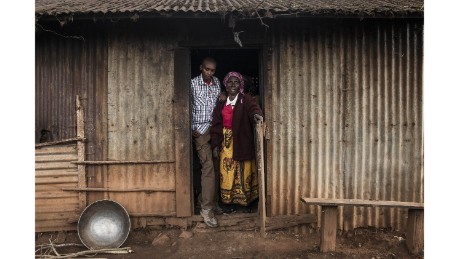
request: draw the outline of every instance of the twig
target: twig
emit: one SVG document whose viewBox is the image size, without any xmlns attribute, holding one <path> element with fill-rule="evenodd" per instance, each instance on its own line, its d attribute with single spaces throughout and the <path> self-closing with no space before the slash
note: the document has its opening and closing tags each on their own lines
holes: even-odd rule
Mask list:
<svg viewBox="0 0 460 259">
<path fill-rule="evenodd" d="M 100 253 L 101 254 L 126 254 L 131 253 L 133 252 L 130 247 L 126 247 L 122 248 L 108 249 L 88 250 L 74 253 L 58 255 L 37 255 L 34 257 L 39 258 L 62 259 L 63 258 L 72 258 L 77 256 L 86 255 L 95 255 Z"/>
<path fill-rule="evenodd" d="M 61 37 L 68 38 L 72 38 L 76 39 L 81 40 L 84 42 L 85 42 L 85 40 L 83 36 L 68 36 L 60 34 L 54 31 L 43 28 L 40 24 L 36 23 L 36 26 L 40 27 L 43 31 L 50 32 Z"/>
<path fill-rule="evenodd" d="M 262 18 L 259 14 L 257 10 L 258 9 L 255 9 L 255 13 L 256 13 L 261 23 L 261 25 L 266 26 L 264 27 L 269 28 L 269 26 L 263 22 Z"/>
</svg>

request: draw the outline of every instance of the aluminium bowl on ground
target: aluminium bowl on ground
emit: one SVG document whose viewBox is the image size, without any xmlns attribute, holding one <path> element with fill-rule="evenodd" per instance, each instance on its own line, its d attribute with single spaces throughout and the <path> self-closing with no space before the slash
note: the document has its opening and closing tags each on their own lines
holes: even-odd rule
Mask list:
<svg viewBox="0 0 460 259">
<path fill-rule="evenodd" d="M 86 247 L 92 250 L 108 248 L 118 248 L 125 242 L 129 234 L 131 224 L 130 221 L 129 216 L 125 208 L 117 202 L 110 200 L 99 200 L 86 207 L 80 216 L 78 223 L 78 234 L 81 241 Z"/>
</svg>

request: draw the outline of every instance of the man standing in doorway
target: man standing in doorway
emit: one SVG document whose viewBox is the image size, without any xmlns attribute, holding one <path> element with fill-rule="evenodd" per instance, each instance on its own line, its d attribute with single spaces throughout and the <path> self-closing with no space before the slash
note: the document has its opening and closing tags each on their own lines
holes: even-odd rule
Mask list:
<svg viewBox="0 0 460 259">
<path fill-rule="evenodd" d="M 192 124 L 193 138 L 198 156 L 202 167 L 201 184 L 202 188 L 201 193 L 201 209 L 200 213 L 204 220 L 205 224 L 211 227 L 218 227 L 218 222 L 214 215 L 214 210 L 221 210 L 216 201 L 216 181 L 213 163 L 212 152 L 210 144 L 210 129 L 213 111 L 221 91 L 219 80 L 214 75 L 216 68 L 216 61 L 212 58 L 208 57 L 202 60 L 200 67 L 201 74 L 191 80 L 192 110 Z"/>
</svg>

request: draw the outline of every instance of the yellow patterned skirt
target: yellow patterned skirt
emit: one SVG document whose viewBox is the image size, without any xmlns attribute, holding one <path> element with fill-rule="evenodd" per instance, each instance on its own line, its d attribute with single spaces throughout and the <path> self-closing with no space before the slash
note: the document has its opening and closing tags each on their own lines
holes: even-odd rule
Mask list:
<svg viewBox="0 0 460 259">
<path fill-rule="evenodd" d="M 233 159 L 233 147 L 232 130 L 225 128 L 223 130 L 224 139 L 220 156 L 220 186 L 222 203 L 231 204 L 237 204 L 246 206 L 253 201 L 258 198 L 258 178 L 255 160 L 235 161 Z"/>
</svg>

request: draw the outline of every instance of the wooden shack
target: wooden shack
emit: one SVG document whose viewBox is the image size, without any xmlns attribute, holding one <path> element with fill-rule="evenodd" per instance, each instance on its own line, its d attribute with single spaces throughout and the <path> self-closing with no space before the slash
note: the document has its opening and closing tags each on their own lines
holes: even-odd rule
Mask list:
<svg viewBox="0 0 460 259">
<path fill-rule="evenodd" d="M 384 0 L 354 1 L 224 1 L 69 1 L 36 1 L 36 71 L 35 128 L 36 150 L 36 232 L 75 229 L 78 216 L 87 204 L 102 199 L 114 199 L 126 208 L 137 227 L 189 219 L 194 213 L 194 176 L 190 129 L 189 79 L 197 75 L 200 59 L 209 55 L 217 59 L 217 75 L 220 79 L 230 70 L 240 71 L 253 79 L 266 122 L 265 149 L 267 216 L 307 214 L 319 214 L 318 207 L 301 204 L 300 197 L 406 201 L 423 203 L 423 80 L 423 0 L 391 1 Z M 390 227 L 403 230 L 407 211 L 390 208 L 346 208 L 339 211 L 339 228 L 346 230 L 362 226 Z"/>
</svg>

